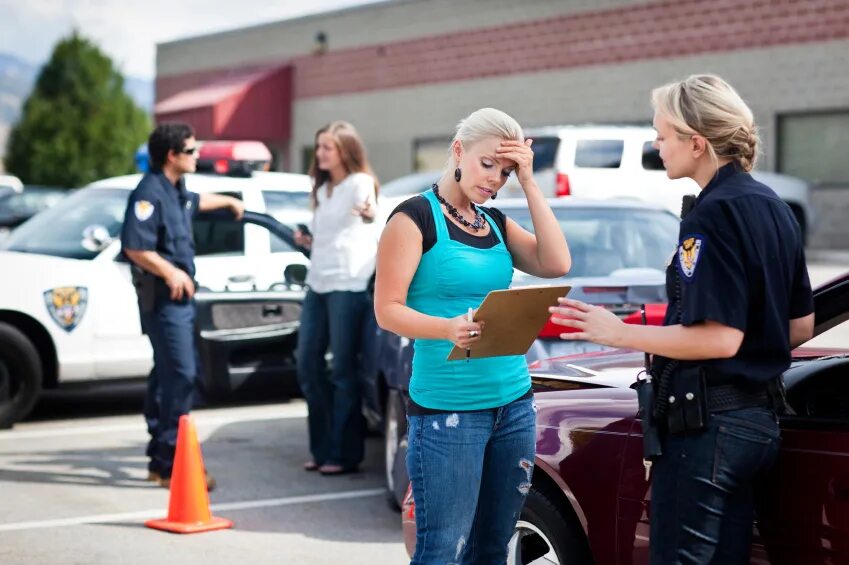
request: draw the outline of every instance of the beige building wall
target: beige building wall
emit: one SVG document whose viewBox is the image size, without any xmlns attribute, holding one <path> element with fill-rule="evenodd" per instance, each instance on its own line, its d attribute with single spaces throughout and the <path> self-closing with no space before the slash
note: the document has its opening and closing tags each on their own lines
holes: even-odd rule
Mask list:
<svg viewBox="0 0 849 565">
<path fill-rule="evenodd" d="M 775 130 L 778 115 L 786 112 L 823 110 L 849 107 L 849 40 L 782 46 L 735 52 L 711 54 L 509 76 L 345 95 L 295 100 L 294 126 L 290 157 L 293 171 L 303 170 L 302 149 L 312 144 L 314 132 L 331 119 L 344 119 L 353 122 L 365 138 L 374 167 L 383 182 L 413 171 L 413 144 L 416 139 L 450 137 L 458 120 L 477 108 L 491 106 L 505 110 L 526 126 L 574 123 L 651 122 L 649 93 L 652 88 L 670 80 L 701 72 L 717 73 L 734 84 L 754 110 L 764 143 L 760 168 L 774 170 L 776 151 Z"/>
</svg>

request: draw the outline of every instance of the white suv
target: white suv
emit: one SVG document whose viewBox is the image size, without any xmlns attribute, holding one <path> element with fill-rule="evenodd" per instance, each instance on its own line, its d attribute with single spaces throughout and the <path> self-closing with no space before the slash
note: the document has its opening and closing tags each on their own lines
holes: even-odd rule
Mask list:
<svg viewBox="0 0 849 565">
<path fill-rule="evenodd" d="M 632 198 L 660 204 L 674 213 L 679 214 L 683 195 L 698 193 L 698 187 L 689 179 L 668 180 L 657 151 L 651 146 L 657 134 L 653 128 L 642 126 L 551 126 L 525 129 L 525 135 L 533 139 L 535 178 L 547 197 L 576 196 L 588 198 Z M 771 187 L 791 207 L 805 234 L 814 221 L 810 200 L 808 183 L 800 179 L 781 174 L 755 171 L 753 177 Z M 505 187 L 511 196 L 521 196 L 520 189 L 514 179 Z"/>
</svg>

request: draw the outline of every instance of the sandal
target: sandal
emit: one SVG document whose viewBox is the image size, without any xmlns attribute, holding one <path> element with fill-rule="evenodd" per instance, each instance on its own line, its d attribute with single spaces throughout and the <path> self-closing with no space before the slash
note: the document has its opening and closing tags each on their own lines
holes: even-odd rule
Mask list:
<svg viewBox="0 0 849 565">
<path fill-rule="evenodd" d="M 359 472 L 358 466 L 346 467 L 341 465 L 333 464 L 327 464 L 320 466 L 318 470 L 320 474 L 327 476 L 331 476 L 355 473 Z"/>
<path fill-rule="evenodd" d="M 303 464 L 303 469 L 310 472 L 319 470 L 320 466 L 319 464 L 314 461 L 308 461 Z"/>
</svg>

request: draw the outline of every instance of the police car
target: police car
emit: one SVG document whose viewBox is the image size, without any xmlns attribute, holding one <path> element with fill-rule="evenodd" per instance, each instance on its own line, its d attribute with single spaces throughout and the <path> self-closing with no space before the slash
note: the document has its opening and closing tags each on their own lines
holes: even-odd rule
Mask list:
<svg viewBox="0 0 849 565">
<path fill-rule="evenodd" d="M 0 261 L 4 276 L 0 277 L 0 427 L 7 427 L 26 416 L 42 389 L 74 382 L 147 376 L 153 364 L 149 341 L 141 332 L 137 304 L 128 263 L 121 256 L 119 239 L 127 198 L 142 176 L 130 175 L 98 181 L 80 190 L 20 226 L 0 246 Z M 292 351 L 303 298 L 302 284 L 308 259 L 294 248 L 290 230 L 273 215 L 291 224 L 309 222 L 310 177 L 296 174 L 245 171 L 237 160 L 230 159 L 227 167 L 237 169 L 242 176 L 187 174 L 186 185 L 191 191 L 225 193 L 243 199 L 248 212 L 242 223 L 219 215 L 199 215 L 194 222 L 196 251 L 199 346 L 206 389 L 224 395 L 253 375 L 280 372 L 294 367 L 288 349 Z M 222 163 L 228 159 L 217 158 L 220 172 L 229 172 Z"/>
</svg>

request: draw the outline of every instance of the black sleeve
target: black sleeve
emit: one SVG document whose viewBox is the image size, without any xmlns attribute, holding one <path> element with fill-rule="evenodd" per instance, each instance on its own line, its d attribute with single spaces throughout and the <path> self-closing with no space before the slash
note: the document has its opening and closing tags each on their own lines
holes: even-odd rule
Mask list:
<svg viewBox="0 0 849 565">
<path fill-rule="evenodd" d="M 682 325 L 687 326 L 710 320 L 742 331 L 746 330 L 749 307 L 749 292 L 747 275 L 743 261 L 743 249 L 733 225 L 720 203 L 702 205 L 697 214 L 690 214 L 682 224 L 681 237 L 675 259 L 681 280 L 681 303 Z"/>
<path fill-rule="evenodd" d="M 393 210 L 389 217 L 390 220 L 397 213 L 403 213 L 409 217 L 416 225 L 422 234 L 422 252 L 423 254 L 430 250 L 436 243 L 436 234 L 430 202 L 424 196 L 418 195 L 404 201 Z"/>
<path fill-rule="evenodd" d="M 790 319 L 796 319 L 806 316 L 814 311 L 814 303 L 804 250 L 803 246 L 800 244 L 797 256 L 796 270 L 790 300 Z"/>
<path fill-rule="evenodd" d="M 494 207 L 485 207 L 484 209 L 486 212 L 492 219 L 498 229 L 501 233 L 504 244 L 507 245 L 506 216 L 502 211 Z"/>
</svg>

